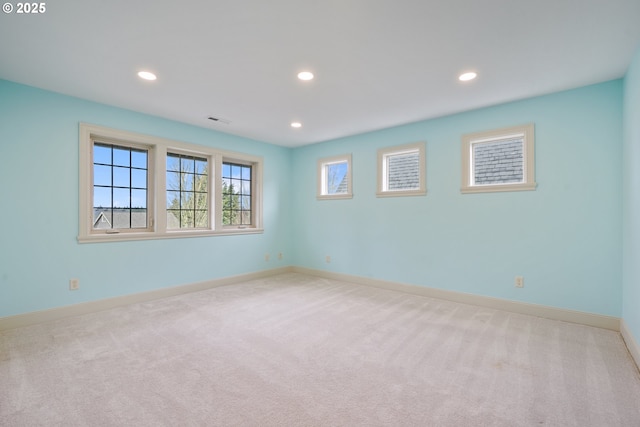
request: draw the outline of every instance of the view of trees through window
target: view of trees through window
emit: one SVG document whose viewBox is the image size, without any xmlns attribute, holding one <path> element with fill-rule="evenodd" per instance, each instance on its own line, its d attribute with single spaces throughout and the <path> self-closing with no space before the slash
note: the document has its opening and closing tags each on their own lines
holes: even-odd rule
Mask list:
<svg viewBox="0 0 640 427">
<path fill-rule="evenodd" d="M 252 167 L 249 165 L 239 164 L 228 162 L 223 162 L 222 167 L 222 187 L 223 205 L 222 210 L 224 226 L 240 226 L 252 224 Z"/>
<path fill-rule="evenodd" d="M 209 228 L 209 212 L 208 159 L 193 156 L 171 153 L 167 153 L 166 189 L 167 197 L 167 228 L 171 229 L 182 228 Z"/>
</svg>

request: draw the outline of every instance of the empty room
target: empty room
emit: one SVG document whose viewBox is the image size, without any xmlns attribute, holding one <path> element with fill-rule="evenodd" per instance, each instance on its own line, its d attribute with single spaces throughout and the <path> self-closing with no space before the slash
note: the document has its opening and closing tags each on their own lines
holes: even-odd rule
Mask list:
<svg viewBox="0 0 640 427">
<path fill-rule="evenodd" d="M 0 15 L 0 224 L 0 426 L 640 426 L 640 4 L 638 0 L 337 1 L 65 1 L 22 3 L 9 0 Z"/>
</svg>

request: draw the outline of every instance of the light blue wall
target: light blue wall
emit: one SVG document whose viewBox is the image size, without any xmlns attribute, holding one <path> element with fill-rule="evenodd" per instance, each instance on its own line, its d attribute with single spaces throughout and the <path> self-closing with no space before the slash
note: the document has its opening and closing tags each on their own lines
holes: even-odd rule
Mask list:
<svg viewBox="0 0 640 427">
<path fill-rule="evenodd" d="M 0 80 L 0 189 L 2 234 L 0 238 L 0 317 L 171 286 L 185 284 L 289 265 L 291 206 L 289 194 L 285 191 L 290 175 L 291 150 L 146 115 L 90 102 Z M 264 234 L 95 244 L 78 244 L 78 122 L 84 122 L 255 155 L 264 156 Z M 80 291 L 68 291 L 68 280 L 73 277 L 80 278 Z M 266 252 L 273 254 L 269 263 L 263 261 Z M 283 252 L 285 260 L 277 261 L 277 252 Z"/>
<path fill-rule="evenodd" d="M 0 201 L 0 222 L 4 227 L 0 245 L 0 317 L 288 265 L 294 265 L 616 316 L 622 315 L 622 125 L 623 85 L 621 80 L 295 149 L 288 149 L 31 88 L 0 80 Z M 257 155 L 265 158 L 264 190 L 265 234 L 232 236 L 78 245 L 78 122 L 84 122 Z M 536 192 L 460 194 L 460 138 L 461 134 L 531 122 L 536 125 Z M 376 149 L 417 141 L 427 141 L 427 197 L 376 198 Z M 316 159 L 344 153 L 353 153 L 353 200 L 316 201 Z M 625 318 L 638 334 L 640 323 L 636 313 L 639 288 L 630 277 L 638 275 L 628 267 L 625 284 Z M 638 58 L 625 83 L 627 115 L 639 112 L 638 92 Z M 626 126 L 626 149 L 640 150 L 637 122 Z M 266 253 L 285 253 L 285 261 L 263 261 Z M 81 290 L 68 292 L 68 278 L 79 277 Z M 512 287 L 515 275 L 526 277 L 523 290 Z M 628 250 L 631 242 L 626 239 L 627 259 L 636 257 L 640 249 Z M 640 199 L 626 198 L 630 202 L 640 208 Z M 325 255 L 333 257 L 330 265 L 324 262 Z"/>
<path fill-rule="evenodd" d="M 293 152 L 294 200 L 294 265 L 526 302 L 615 316 L 621 316 L 622 238 L 621 234 L 622 196 L 622 80 L 618 80 L 583 88 L 304 147 Z M 535 123 L 537 191 L 531 192 L 460 194 L 461 134 L 522 124 Z M 395 198 L 376 198 L 376 149 L 417 141 L 427 141 L 427 195 L 423 197 Z M 319 157 L 353 153 L 353 200 L 316 201 L 316 161 Z M 517 274 L 525 277 L 525 288 L 516 290 L 513 279 Z M 331 264 L 325 262 L 326 254 L 332 257 Z"/>
<path fill-rule="evenodd" d="M 624 81 L 624 176 L 623 199 L 623 227 L 624 235 L 623 258 L 623 301 L 622 316 L 628 328 L 634 336 L 636 342 L 640 343 L 640 48 L 635 55 Z"/>
</svg>

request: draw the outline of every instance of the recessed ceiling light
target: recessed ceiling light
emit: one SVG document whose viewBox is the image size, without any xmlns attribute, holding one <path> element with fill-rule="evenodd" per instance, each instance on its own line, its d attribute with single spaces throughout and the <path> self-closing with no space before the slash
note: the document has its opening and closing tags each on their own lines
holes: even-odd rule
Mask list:
<svg viewBox="0 0 640 427">
<path fill-rule="evenodd" d="M 147 80 L 152 81 L 157 79 L 156 75 L 150 72 L 146 71 L 140 71 L 139 73 L 138 71 L 138 76 L 143 79 Z"/>
<path fill-rule="evenodd" d="M 473 72 L 467 72 L 460 75 L 459 78 L 460 81 L 469 81 L 474 79 L 477 77 L 477 73 Z"/>
<path fill-rule="evenodd" d="M 308 81 L 308 80 L 312 80 L 314 77 L 313 73 L 312 73 L 308 71 L 304 71 L 299 73 L 298 73 L 297 77 L 301 80 Z"/>
<path fill-rule="evenodd" d="M 292 122 L 291 125 L 291 127 L 295 128 L 299 128 L 303 126 L 302 125 L 300 122 Z"/>
</svg>

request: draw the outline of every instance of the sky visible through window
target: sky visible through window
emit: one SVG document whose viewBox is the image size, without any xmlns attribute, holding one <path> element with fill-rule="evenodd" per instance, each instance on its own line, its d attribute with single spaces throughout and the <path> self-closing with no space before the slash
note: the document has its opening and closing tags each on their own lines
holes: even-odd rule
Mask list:
<svg viewBox="0 0 640 427">
<path fill-rule="evenodd" d="M 330 163 L 326 165 L 326 188 L 327 194 L 335 194 L 346 193 L 347 189 L 346 185 L 341 185 L 342 183 L 346 184 L 345 177 L 347 173 L 348 166 L 348 162 L 341 162 L 337 163 Z"/>
</svg>

